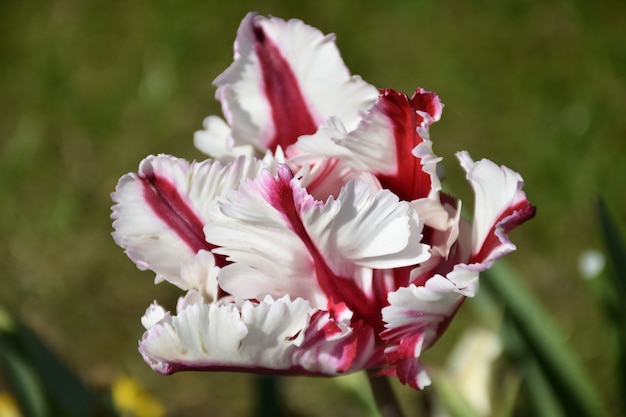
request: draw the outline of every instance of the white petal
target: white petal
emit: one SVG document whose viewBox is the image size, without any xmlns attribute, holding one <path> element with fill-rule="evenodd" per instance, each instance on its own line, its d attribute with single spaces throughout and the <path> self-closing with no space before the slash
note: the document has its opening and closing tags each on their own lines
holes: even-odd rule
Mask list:
<svg viewBox="0 0 626 417">
<path fill-rule="evenodd" d="M 472 245 L 473 263 L 481 263 L 488 267 L 499 257 L 514 250 L 515 246 L 509 239 L 506 233 L 515 226 L 531 218 L 534 214 L 534 207 L 530 205 L 522 189 L 523 179 L 518 173 L 504 166 L 499 166 L 486 159 L 477 162 L 473 161 L 467 152 L 459 152 L 457 156 L 466 172 L 475 193 L 475 205 L 472 236 Z"/>
<path fill-rule="evenodd" d="M 313 108 L 323 121 L 332 116 L 337 116 L 341 120 L 348 130 L 354 129 L 360 120 L 362 112 L 370 108 L 378 96 L 378 89 L 362 80 L 359 76 L 352 76 L 344 63 L 336 46 L 334 35 L 325 35 L 317 29 L 307 25 L 297 19 L 293 19 L 286 22 L 276 18 L 271 18 L 262 21 L 262 26 L 268 36 L 276 42 L 285 58 L 291 65 L 303 91 Z"/>
<path fill-rule="evenodd" d="M 439 164 L 443 158 L 436 156 L 432 150 L 432 141 L 425 139 L 422 143 L 418 144 L 412 151 L 413 156 L 421 160 L 422 167 L 422 171 L 430 176 L 431 184 L 431 190 L 427 197 L 432 199 L 437 197 L 441 189 L 441 182 L 439 177 L 438 168 L 444 166 Z"/>
<path fill-rule="evenodd" d="M 381 333 L 381 337 L 389 343 L 385 353 L 390 364 L 395 367 L 395 373 L 402 382 L 411 386 L 416 389 L 421 389 L 430 382 L 421 364 L 419 359 L 423 351 L 433 344 L 440 337 L 441 326 L 453 316 L 463 298 L 453 283 L 440 275 L 436 275 L 420 287 L 412 284 L 389 294 L 390 305 L 382 310 L 383 320 L 387 329 Z"/>
<path fill-rule="evenodd" d="M 300 136 L 295 144 L 288 148 L 288 155 L 291 162 L 301 166 L 308 164 L 314 163 L 324 158 L 330 158 L 349 159 L 354 157 L 349 149 L 336 143 L 337 140 L 344 137 L 348 134 L 342 121 L 337 117 L 332 117 L 313 134 L 309 135 Z"/>
<path fill-rule="evenodd" d="M 263 302 L 257 305 L 247 302 L 243 304 L 241 312 L 243 321 L 250 331 L 242 341 L 241 348 L 242 355 L 254 363 L 273 364 L 280 360 L 291 364 L 291 357 L 280 358 L 284 355 L 286 347 L 299 346 L 304 338 L 304 329 L 308 326 L 312 310 L 308 302 L 299 297 L 290 303 L 287 297 L 274 302 L 270 297 L 266 297 Z"/>
<path fill-rule="evenodd" d="M 293 354 L 310 319 L 312 312 L 307 302 L 301 299 L 291 301 L 286 297 L 275 301 L 268 298 L 259 303 L 244 302 L 239 310 L 235 304 L 222 305 L 190 304 L 170 320 L 156 323 L 146 331 L 140 343 L 140 350 L 145 360 L 155 370 L 165 374 L 183 370 L 229 370 L 274 371 L 287 370 L 293 367 Z"/>
<path fill-rule="evenodd" d="M 340 268 L 343 258 L 357 265 L 381 269 L 392 268 L 417 264 L 429 258 L 428 247 L 420 243 L 422 226 L 408 203 L 398 201 L 398 197 L 386 190 L 382 190 L 372 195 L 370 185 L 354 179 L 346 185 L 336 200 L 331 199 L 323 206 L 316 206 L 309 210 L 303 210 L 303 217 L 308 231 L 322 252 L 329 258 L 336 269 Z"/>
<path fill-rule="evenodd" d="M 473 297 L 478 293 L 479 285 L 479 270 L 463 264 L 459 264 L 454 266 L 453 270 L 446 275 L 446 278 L 456 286 L 456 291 L 461 294 L 467 297 Z"/>
<path fill-rule="evenodd" d="M 196 304 L 207 304 L 207 297 L 202 294 L 194 289 L 190 289 L 183 297 L 179 297 L 176 306 L 176 311 L 180 312 L 187 308 L 188 306 Z M 222 300 L 220 298 L 220 305 L 221 303 Z"/>
<path fill-rule="evenodd" d="M 232 190 L 236 190 L 244 180 L 255 178 L 262 170 L 267 169 L 274 173 L 276 164 L 270 154 L 265 157 L 262 161 L 256 158 L 240 156 L 230 163 L 223 165 L 213 160 L 209 160 L 199 163 L 195 163 L 193 176 L 189 182 L 189 189 L 188 193 L 191 199 L 197 204 L 204 219 L 208 217 L 215 200 Z"/>
<path fill-rule="evenodd" d="M 234 146 L 231 134 L 231 128 L 226 124 L 224 120 L 216 116 L 209 116 L 204 119 L 203 124 L 204 129 L 194 133 L 194 144 L 199 150 L 215 159 L 226 162 L 242 155 L 250 157 L 254 155 L 254 150 L 250 145 L 238 146 Z"/>
<path fill-rule="evenodd" d="M 339 194 L 344 186 L 350 181 L 357 178 L 369 184 L 372 189 L 381 189 L 381 185 L 373 174 L 355 169 L 346 159 L 327 158 L 323 158 L 302 166 L 295 164 L 294 169 L 295 177 L 299 178 L 301 186 L 307 190 L 316 200 L 324 201 L 331 197 L 336 198 Z M 290 159 L 289 163 L 291 167 L 294 161 Z"/>
<path fill-rule="evenodd" d="M 120 179 L 115 191 L 111 196 L 115 204 L 112 209 L 114 231 L 113 236 L 117 244 L 124 248 L 129 257 L 135 262 L 140 269 L 153 269 L 160 279 L 165 278 L 178 285 L 182 284 L 179 274 L 181 263 L 189 262 L 198 250 L 206 248 L 202 231 L 202 222 L 196 209 L 187 194 L 191 167 L 187 161 L 168 156 L 151 156 L 141 162 L 138 174 L 127 174 Z M 181 213 L 177 217 L 174 212 Z"/>
<path fill-rule="evenodd" d="M 146 331 L 140 343 L 140 351 L 145 360 L 154 370 L 165 374 L 188 368 L 207 366 L 214 364 L 236 362 L 238 351 L 241 341 L 249 331 L 241 320 L 239 312 L 234 305 L 222 306 L 202 304 L 192 304 L 173 317 L 170 322 L 163 322 L 155 324 Z"/>
<path fill-rule="evenodd" d="M 206 302 L 211 302 L 217 299 L 218 293 L 218 287 L 217 278 L 220 268 L 215 265 L 215 258 L 211 252 L 201 250 L 190 263 L 182 265 L 180 274 L 185 285 L 183 289 L 195 289 L 204 298 Z"/>
<path fill-rule="evenodd" d="M 380 187 L 374 175 L 365 170 L 364 165 L 357 155 L 347 148 L 336 143 L 338 139 L 345 137 L 347 133 L 341 121 L 337 117 L 333 117 L 328 120 L 326 125 L 320 127 L 318 131 L 312 135 L 301 136 L 296 143 L 288 148 L 289 165 L 295 173 L 295 177 L 300 178 L 302 186 L 308 190 L 316 199 L 324 201 L 330 196 L 336 197 L 344 185 L 352 179 L 369 177 Z"/>
<path fill-rule="evenodd" d="M 290 94 L 302 101 L 303 108 L 298 107 L 298 113 L 307 113 L 310 118 L 311 131 L 299 131 L 298 125 L 288 129 L 296 135 L 287 142 L 278 140 L 278 144 L 287 145 L 295 142 L 299 135 L 313 133 L 329 116 L 338 116 L 349 126 L 356 126 L 360 112 L 368 108 L 379 94 L 377 90 L 357 77 L 351 76 L 340 57 L 332 36 L 325 36 L 318 30 L 309 26 L 298 20 L 285 21 L 277 18 L 266 18 L 250 13 L 243 21 L 239 29 L 235 46 L 235 62 L 214 81 L 218 88 L 216 95 L 221 101 L 226 118 L 233 127 L 232 135 L 237 145 L 249 144 L 261 149 L 273 148 L 276 132 L 285 127 L 276 124 L 289 124 L 294 122 L 285 117 L 276 119 L 277 115 L 287 116 L 293 109 L 276 107 L 289 104 L 272 101 L 274 85 L 267 85 L 266 80 L 273 78 L 275 85 L 289 85 Z M 273 62 L 280 61 L 278 66 L 273 69 L 263 66 L 262 61 L 268 55 Z M 264 74 L 264 71 L 277 71 L 273 74 Z M 271 52 L 264 50 L 267 45 Z M 279 56 L 274 56 L 275 50 Z"/>
<path fill-rule="evenodd" d="M 377 172 L 395 174 L 397 168 L 396 163 L 397 153 L 394 135 L 394 128 L 393 123 L 385 113 L 381 107 L 379 101 L 369 112 L 368 112 L 359 125 L 358 128 L 343 136 L 335 136 L 335 142 L 358 157 L 359 167 L 362 169 L 368 169 Z"/>
<path fill-rule="evenodd" d="M 298 232 L 290 222 L 297 221 L 297 214 L 284 212 L 279 206 L 273 206 L 272 203 L 278 204 L 283 197 L 288 205 L 291 200 L 292 211 L 295 211 L 291 185 L 291 175 L 289 169 L 283 166 L 279 171 L 279 178 L 275 178 L 269 171 L 264 171 L 255 180 L 244 183 L 237 192 L 228 193 L 224 199 L 217 204 L 205 228 L 205 232 L 209 240 L 219 246 L 214 252 L 225 256 L 234 263 L 222 269 L 219 276 L 220 285 L 229 293 L 243 299 L 256 298 L 261 299 L 268 294 L 278 297 L 288 294 L 294 297 L 300 297 L 325 305 L 325 298 L 315 279 L 315 269 L 310 253 Z"/>
<path fill-rule="evenodd" d="M 147 308 L 147 309 L 144 315 L 141 319 L 141 322 L 144 328 L 148 329 L 153 326 L 159 322 L 166 322 L 171 320 L 170 314 L 164 309 L 155 302 Z"/>
<path fill-rule="evenodd" d="M 112 209 L 114 231 L 113 236 L 117 244 L 124 248 L 129 256 L 140 269 L 150 269 L 157 273 L 157 281 L 164 279 L 184 289 L 190 288 L 180 274 L 181 265 L 190 263 L 199 250 L 209 251 L 214 247 L 205 240 L 203 229 L 209 209 L 216 197 L 238 187 L 242 179 L 254 177 L 267 165 L 269 160 L 260 161 L 252 158 L 241 157 L 226 165 L 210 160 L 198 163 L 190 163 L 182 159 L 162 155 L 148 157 L 141 162 L 138 174 L 127 174 L 121 178 L 112 197 L 115 204 Z"/>
<path fill-rule="evenodd" d="M 382 310 L 383 320 L 387 323 L 386 327 L 390 329 L 407 328 L 426 330 L 427 336 L 425 345 L 427 345 L 430 338 L 435 336 L 437 324 L 449 317 L 455 310 L 462 297 L 453 283 L 440 275 L 436 275 L 427 281 L 425 286 L 420 287 L 413 285 L 399 289 L 388 296 L 390 305 Z"/>
<path fill-rule="evenodd" d="M 439 231 L 446 231 L 452 228 L 458 228 L 458 224 L 461 210 L 460 209 L 461 201 L 458 202 L 458 208 L 445 205 L 438 199 L 423 198 L 411 202 L 411 204 L 418 214 L 420 219 L 424 222 L 425 225 Z M 453 243 L 458 235 L 458 231 L 457 230 L 449 243 Z"/>
</svg>

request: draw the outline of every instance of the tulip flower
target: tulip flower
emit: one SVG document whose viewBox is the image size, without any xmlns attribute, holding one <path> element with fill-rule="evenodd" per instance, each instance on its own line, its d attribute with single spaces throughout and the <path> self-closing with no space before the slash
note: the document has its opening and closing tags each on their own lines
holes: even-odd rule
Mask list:
<svg viewBox="0 0 626 417">
<path fill-rule="evenodd" d="M 443 104 L 435 93 L 419 88 L 411 96 L 389 89 L 379 90 L 348 71 L 332 37 L 300 21 L 248 14 L 242 22 L 236 37 L 234 62 L 214 81 L 225 118 L 210 115 L 194 138 L 195 146 L 209 158 L 192 162 L 166 155 L 150 156 L 142 161 L 137 172 L 122 176 L 113 195 L 113 237 L 140 269 L 154 271 L 157 282 L 166 281 L 184 291 L 173 313 L 154 302 L 141 320 L 146 329 L 138 347 L 145 361 L 157 372 L 168 374 L 183 370 L 234 371 L 288 375 L 334 376 L 366 369 L 377 375 L 394 376 L 417 390 L 430 383 L 419 356 L 439 339 L 466 297 L 471 297 L 477 292 L 479 273 L 491 267 L 495 260 L 515 249 L 507 234 L 535 214 L 522 189 L 523 181 L 519 173 L 485 159 L 475 162 L 466 151 L 456 155 L 476 196 L 472 221 L 461 217 L 461 202 L 442 191 L 438 170 L 441 160 L 433 152 L 428 128 L 442 117 Z"/>
</svg>

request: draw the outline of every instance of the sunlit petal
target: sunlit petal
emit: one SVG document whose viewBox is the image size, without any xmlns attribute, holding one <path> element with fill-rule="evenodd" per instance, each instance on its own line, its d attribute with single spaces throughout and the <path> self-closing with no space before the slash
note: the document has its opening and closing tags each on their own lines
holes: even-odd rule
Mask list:
<svg viewBox="0 0 626 417">
<path fill-rule="evenodd" d="M 191 164 L 183 160 L 167 156 L 151 156 L 141 162 L 138 174 L 128 174 L 121 178 L 112 197 L 115 204 L 112 210 L 113 225 L 115 230 L 113 236 L 117 244 L 124 248 L 129 257 L 142 269 L 152 269 L 160 280 L 165 278 L 178 285 L 182 285 L 180 274 L 180 265 L 189 262 L 199 250 L 210 250 L 211 248 L 206 242 L 202 231 L 203 223 L 198 205 L 189 197 L 189 183 L 194 171 Z"/>
<path fill-rule="evenodd" d="M 194 144 L 199 150 L 215 159 L 226 162 L 242 155 L 247 156 L 252 156 L 255 152 L 253 147 L 249 145 L 235 146 L 231 134 L 231 128 L 226 124 L 224 120 L 216 116 L 207 116 L 203 122 L 203 130 L 194 132 Z"/>
<path fill-rule="evenodd" d="M 218 287 L 217 278 L 220 268 L 216 266 L 214 255 L 210 252 L 201 249 L 191 262 L 182 265 L 180 273 L 182 279 L 184 283 L 184 289 L 192 289 L 197 290 L 200 295 L 208 302 L 218 299 Z"/>
<path fill-rule="evenodd" d="M 291 186 L 292 175 L 287 167 L 281 166 L 275 178 L 270 171 L 264 171 L 254 180 L 245 182 L 237 192 L 229 192 L 216 206 L 205 228 L 205 232 L 209 240 L 219 246 L 214 252 L 225 256 L 233 264 L 226 267 L 220 272 L 219 281 L 223 289 L 241 299 L 260 298 L 268 294 L 278 297 L 288 294 L 294 297 L 301 297 L 315 301 L 315 306 L 325 306 L 325 296 L 315 281 L 315 266 L 308 247 L 306 234 L 301 225 L 293 200 L 293 192 Z"/>
<path fill-rule="evenodd" d="M 195 163 L 164 155 L 147 157 L 140 165 L 138 173 L 128 174 L 121 178 L 112 197 L 115 204 L 112 209 L 114 231 L 113 236 L 116 242 L 125 249 L 129 257 L 142 269 L 150 269 L 157 273 L 157 281 L 165 279 L 185 289 L 191 288 L 180 275 L 181 266 L 190 263 L 199 250 L 210 251 L 215 245 L 206 241 L 203 230 L 209 209 L 216 197 L 222 195 L 227 190 L 237 188 L 243 179 L 256 176 L 262 169 L 273 169 L 271 159 L 259 160 L 241 157 L 225 165 L 213 160 Z M 217 260 L 217 266 L 223 265 L 223 260 Z"/>
<path fill-rule="evenodd" d="M 400 202 L 397 196 L 387 190 L 382 190 L 373 194 L 369 185 L 355 179 L 345 186 L 336 200 L 331 199 L 322 206 L 317 206 L 304 211 L 304 220 L 309 232 L 319 244 L 327 259 L 337 259 L 336 266 L 340 267 L 341 261 L 338 256 L 358 265 L 382 269 L 412 265 L 425 261 L 429 256 L 427 246 L 420 243 L 422 225 L 408 203 Z"/>
<path fill-rule="evenodd" d="M 486 159 L 477 162 L 473 161 L 467 152 L 459 152 L 457 155 L 475 192 L 475 203 L 472 238 L 472 258 L 470 262 L 484 264 L 484 269 L 490 267 L 494 260 L 514 250 L 515 246 L 508 237 L 508 232 L 520 224 L 533 217 L 536 209 L 530 204 L 522 190 L 523 184 L 522 177 L 516 172 L 504 166 L 498 166 L 494 163 Z"/>
<path fill-rule="evenodd" d="M 211 304 L 190 304 L 175 316 L 168 316 L 148 328 L 140 343 L 140 351 L 148 364 L 156 371 L 167 374 L 182 370 L 252 370 L 261 371 L 286 370 L 293 366 L 292 359 L 294 349 L 302 338 L 298 336 L 306 327 L 310 319 L 311 310 L 307 302 L 301 299 L 291 301 L 286 297 L 275 301 L 268 298 L 259 303 L 244 302 L 240 309 L 234 304 L 221 305 Z"/>
<path fill-rule="evenodd" d="M 388 294 L 390 305 L 382 309 L 382 314 L 386 329 L 380 336 L 391 344 L 385 351 L 390 364 L 397 367 L 397 374 L 401 381 L 409 384 L 417 389 L 421 389 L 425 380 L 424 374 L 420 376 L 418 359 L 423 351 L 433 344 L 440 336 L 464 298 L 455 285 L 449 280 L 439 275 L 435 275 L 422 286 L 411 285 Z"/>
<path fill-rule="evenodd" d="M 216 96 L 221 101 L 226 119 L 232 127 L 232 136 L 236 145 L 249 144 L 261 150 L 274 149 L 278 144 L 285 148 L 294 143 L 298 136 L 311 134 L 331 116 L 339 116 L 348 127 L 357 126 L 360 112 L 370 107 L 378 94 L 376 89 L 355 76 L 351 76 L 344 64 L 336 47 L 333 36 L 328 36 L 296 19 L 286 21 L 273 17 L 267 18 L 250 13 L 243 21 L 239 29 L 235 46 L 235 62 L 213 82 L 218 86 Z"/>
</svg>

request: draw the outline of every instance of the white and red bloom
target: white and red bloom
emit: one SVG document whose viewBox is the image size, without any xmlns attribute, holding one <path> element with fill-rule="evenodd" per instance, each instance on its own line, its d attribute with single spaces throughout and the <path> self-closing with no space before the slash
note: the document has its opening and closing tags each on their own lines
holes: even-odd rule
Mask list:
<svg viewBox="0 0 626 417">
<path fill-rule="evenodd" d="M 114 239 L 140 268 L 155 271 L 157 282 L 168 281 L 186 292 L 172 314 L 156 303 L 148 308 L 142 322 L 147 329 L 138 347 L 150 367 L 164 374 L 185 370 L 222 370 L 333 376 L 373 367 L 419 390 L 430 382 L 419 361 L 421 353 L 437 341 L 464 300 L 477 292 L 479 272 L 489 268 L 496 259 L 515 249 L 506 233 L 535 214 L 524 193 L 520 174 L 484 159 L 475 163 L 465 151 L 456 154 L 476 195 L 473 222 L 460 218 L 461 202 L 442 192 L 428 128 L 439 119 L 444 108 L 436 94 L 419 88 L 411 97 L 393 90 L 379 90 L 348 72 L 332 38 L 298 20 L 287 21 L 250 14 L 242 21 L 235 44 L 235 62 L 215 80 L 225 119 L 209 116 L 194 139 L 197 147 L 212 157 L 200 162 L 188 162 L 168 155 L 150 156 L 140 163 L 138 172 L 122 176 L 113 195 Z"/>
</svg>

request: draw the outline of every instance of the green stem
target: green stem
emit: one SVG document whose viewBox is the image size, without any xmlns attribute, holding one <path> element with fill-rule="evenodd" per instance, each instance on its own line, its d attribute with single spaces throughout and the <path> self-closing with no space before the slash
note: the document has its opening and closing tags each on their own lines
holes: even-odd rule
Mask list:
<svg viewBox="0 0 626 417">
<path fill-rule="evenodd" d="M 390 385 L 388 377 L 382 376 L 376 376 L 377 372 L 376 370 L 368 370 L 368 378 L 375 401 L 382 417 L 404 417 L 396 397 Z"/>
</svg>

